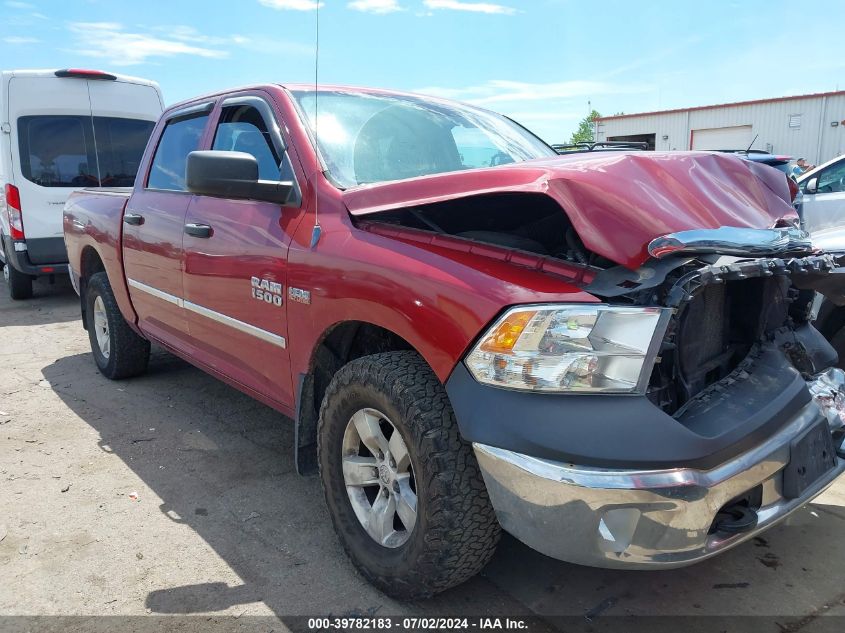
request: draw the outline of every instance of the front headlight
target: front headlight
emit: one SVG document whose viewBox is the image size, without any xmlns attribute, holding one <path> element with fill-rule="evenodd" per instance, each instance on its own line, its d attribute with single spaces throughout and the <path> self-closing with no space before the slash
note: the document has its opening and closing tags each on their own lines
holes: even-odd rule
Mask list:
<svg viewBox="0 0 845 633">
<path fill-rule="evenodd" d="M 465 359 L 468 369 L 479 382 L 512 389 L 557 392 L 644 393 L 671 311 L 663 308 L 619 307 L 599 304 L 519 306 L 509 310 L 491 326 Z"/>
</svg>

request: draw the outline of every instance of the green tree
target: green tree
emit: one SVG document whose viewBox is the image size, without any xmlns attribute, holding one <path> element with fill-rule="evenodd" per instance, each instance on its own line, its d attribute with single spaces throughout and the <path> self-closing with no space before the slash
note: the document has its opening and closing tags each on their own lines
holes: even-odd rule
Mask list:
<svg viewBox="0 0 845 633">
<path fill-rule="evenodd" d="M 593 141 L 593 131 L 594 121 L 601 116 L 599 112 L 593 109 L 592 111 L 588 116 L 581 120 L 577 129 L 571 136 L 570 143 L 587 142 Z"/>
</svg>

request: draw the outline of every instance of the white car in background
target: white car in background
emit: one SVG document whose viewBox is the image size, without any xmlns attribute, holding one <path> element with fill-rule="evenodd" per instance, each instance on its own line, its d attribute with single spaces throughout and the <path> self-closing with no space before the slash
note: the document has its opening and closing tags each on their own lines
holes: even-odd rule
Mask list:
<svg viewBox="0 0 845 633">
<path fill-rule="evenodd" d="M 0 72 L 0 222 L 0 263 L 12 300 L 32 297 L 32 282 L 37 276 L 67 273 L 67 257 L 63 236 L 63 207 L 71 192 L 86 187 L 132 187 L 148 139 L 164 105 L 159 85 L 151 81 L 93 70 L 65 69 L 61 70 L 22 70 Z"/>
<path fill-rule="evenodd" d="M 845 154 L 809 171 L 798 178 L 799 189 L 801 193 L 801 211 L 804 229 L 812 234 L 814 244 L 827 251 L 845 251 Z"/>
<path fill-rule="evenodd" d="M 845 252 L 845 155 L 842 155 L 809 171 L 798 178 L 800 206 L 799 213 L 801 215 L 803 227 L 811 234 L 814 245 L 828 252 Z M 831 343 L 839 355 L 839 366 L 845 368 L 845 306 L 838 306 L 818 293 L 812 310 L 817 314 L 814 325 Z"/>
</svg>

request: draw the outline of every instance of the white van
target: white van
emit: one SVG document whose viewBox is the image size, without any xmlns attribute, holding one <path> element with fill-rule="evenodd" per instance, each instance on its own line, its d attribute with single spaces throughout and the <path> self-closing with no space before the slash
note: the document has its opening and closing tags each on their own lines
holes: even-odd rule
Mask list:
<svg viewBox="0 0 845 633">
<path fill-rule="evenodd" d="M 0 114 L 0 218 L 0 263 L 13 300 L 32 297 L 32 282 L 35 277 L 67 272 L 67 257 L 63 237 L 62 214 L 65 201 L 72 191 L 86 187 L 111 187 L 132 186 L 147 140 L 164 106 L 159 86 L 151 81 L 91 70 L 90 69 L 5 71 L 1 73 Z"/>
</svg>

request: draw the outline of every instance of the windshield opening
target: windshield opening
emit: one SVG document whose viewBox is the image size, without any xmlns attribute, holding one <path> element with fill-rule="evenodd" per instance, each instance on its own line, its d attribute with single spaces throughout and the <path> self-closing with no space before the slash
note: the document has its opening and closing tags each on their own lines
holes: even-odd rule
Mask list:
<svg viewBox="0 0 845 633">
<path fill-rule="evenodd" d="M 302 90 L 292 92 L 304 113 L 312 134 L 315 129 L 315 108 L 320 112 L 317 121 L 317 145 L 331 177 L 340 187 L 347 188 L 365 184 L 406 179 L 440 173 L 495 166 L 539 158 L 556 156 L 554 150 L 521 126 L 498 114 L 463 104 L 413 96 L 374 94 L 364 92 L 331 90 Z"/>
</svg>

